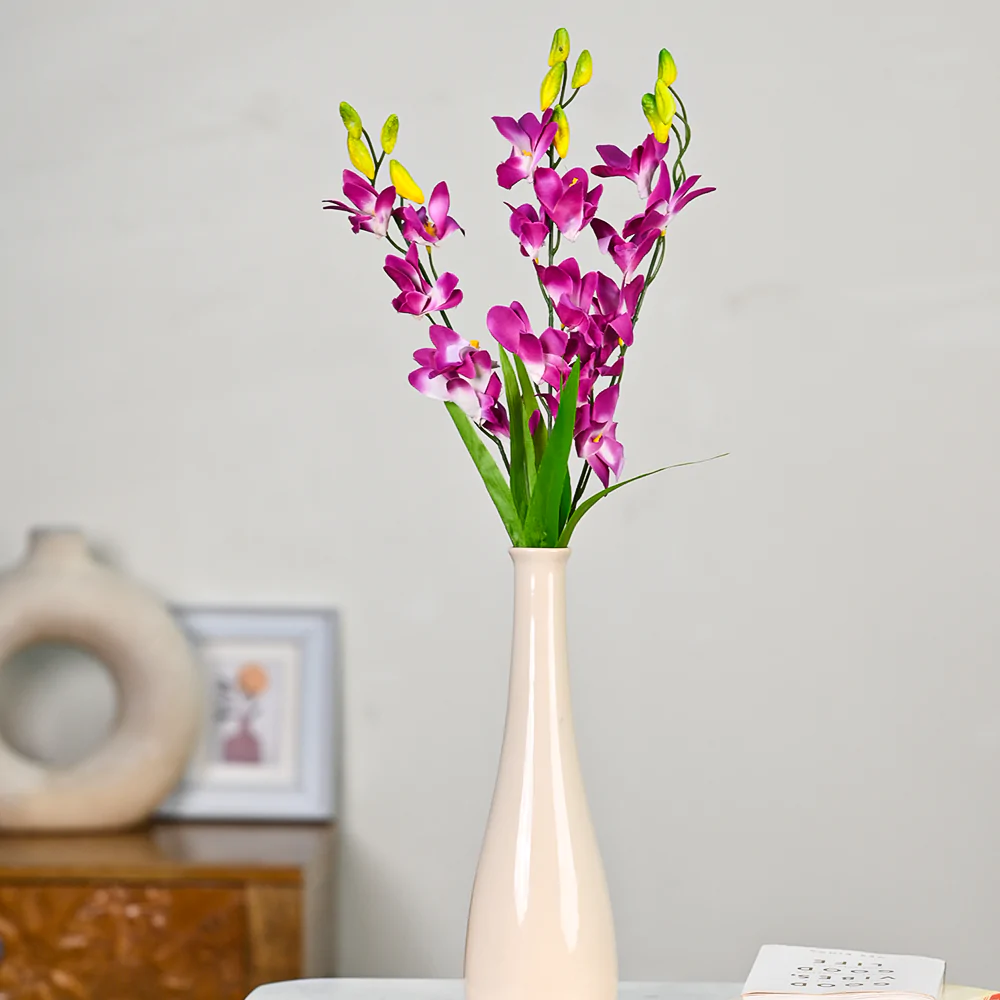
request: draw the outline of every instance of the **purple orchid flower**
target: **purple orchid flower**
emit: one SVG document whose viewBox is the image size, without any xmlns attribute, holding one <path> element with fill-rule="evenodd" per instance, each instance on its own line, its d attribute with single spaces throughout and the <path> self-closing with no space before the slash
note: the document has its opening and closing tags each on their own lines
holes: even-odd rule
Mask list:
<svg viewBox="0 0 1000 1000">
<path fill-rule="evenodd" d="M 446 183 L 442 181 L 437 184 L 431 194 L 426 208 L 422 207 L 416 210 L 410 205 L 405 206 L 400 213 L 402 221 L 404 238 L 409 242 L 415 242 L 431 246 L 436 245 L 454 231 L 464 231 L 454 219 L 448 214 L 450 209 L 450 194 Z"/>
<path fill-rule="evenodd" d="M 663 160 L 669 148 L 669 139 L 662 143 L 658 142 L 653 133 L 649 133 L 641 144 L 635 148 L 630 156 L 614 145 L 599 145 L 595 149 L 604 161 L 604 165 L 596 165 L 590 170 L 594 175 L 600 177 L 625 177 L 633 181 L 636 185 L 639 196 L 644 199 L 649 197 L 656 168 Z"/>
<path fill-rule="evenodd" d="M 483 373 L 487 374 L 495 367 L 487 350 L 481 348 L 478 340 L 468 341 L 451 328 L 436 324 L 431 324 L 429 332 L 433 347 L 421 349 L 414 353 L 414 358 L 427 372 L 428 378 L 444 375 L 448 377 L 462 377 L 478 383 Z"/>
<path fill-rule="evenodd" d="M 532 177 L 539 162 L 549 149 L 558 130 L 558 125 L 552 119 L 552 110 L 546 110 L 540 120 L 533 113 L 526 113 L 519 119 L 503 116 L 496 116 L 492 119 L 501 135 L 512 143 L 511 156 L 497 167 L 497 182 L 502 187 L 509 190 L 520 180 Z"/>
<path fill-rule="evenodd" d="M 459 278 L 453 273 L 445 272 L 432 285 L 425 279 L 420 270 L 417 245 L 411 244 L 404 258 L 387 254 L 384 264 L 384 270 L 400 289 L 400 294 L 392 300 L 392 306 L 398 312 L 421 316 L 431 312 L 451 309 L 457 307 L 463 299 L 463 293 L 457 287 Z"/>
<path fill-rule="evenodd" d="M 603 189 L 600 184 L 588 191 L 589 176 L 585 168 L 574 168 L 561 177 L 553 168 L 538 168 L 534 174 L 534 190 L 546 213 L 568 240 L 573 241 L 594 217 Z"/>
<path fill-rule="evenodd" d="M 355 234 L 362 230 L 373 233 L 379 237 L 384 237 L 387 232 L 395 196 L 395 189 L 392 185 L 379 193 L 364 177 L 346 168 L 343 172 L 343 192 L 352 204 L 330 199 L 324 200 L 323 209 L 347 212 L 353 230 Z"/>
<path fill-rule="evenodd" d="M 480 421 L 484 429 L 497 436 L 510 438 L 510 427 L 508 414 L 504 406 L 500 401 L 503 394 L 503 388 L 499 377 L 494 373 L 491 377 L 485 391 L 476 394 L 480 405 Z"/>
<path fill-rule="evenodd" d="M 616 265 L 622 270 L 624 279 L 629 279 L 652 248 L 660 234 L 660 230 L 654 226 L 649 228 L 642 227 L 628 240 L 624 239 L 611 225 L 600 219 L 594 219 L 592 225 L 601 252 L 610 254 Z"/>
<path fill-rule="evenodd" d="M 547 334 L 557 335 L 548 340 L 549 347 L 557 351 L 559 344 L 557 337 L 562 337 L 564 343 L 562 376 L 560 380 L 553 379 L 547 383 L 554 389 L 561 389 L 569 375 L 571 361 L 581 359 L 580 379 L 577 404 L 582 405 L 587 402 L 598 375 L 595 360 L 596 354 L 585 346 L 582 357 L 575 352 L 573 335 L 566 335 L 564 331 L 560 331 L 550 328 L 543 336 L 544 341 Z M 555 391 L 538 394 L 538 399 L 542 402 L 554 420 L 559 414 L 559 396 Z M 539 408 L 529 418 L 529 433 L 534 434 L 542 414 Z"/>
<path fill-rule="evenodd" d="M 563 326 L 570 331 L 579 333 L 584 339 L 588 339 L 591 324 L 590 315 L 598 282 L 598 272 L 593 271 L 581 276 L 579 264 L 575 258 L 570 257 L 557 265 L 545 267 L 536 264 L 536 270 L 539 280 L 552 302 Z"/>
<path fill-rule="evenodd" d="M 577 410 L 575 436 L 577 454 L 586 461 L 597 475 L 606 489 L 609 485 L 610 473 L 614 473 L 616 479 L 620 478 L 624 463 L 624 448 L 616 439 L 617 424 L 614 420 L 614 412 L 618 401 L 619 387 L 615 384 L 600 392 L 593 403 L 586 403 Z"/>
<path fill-rule="evenodd" d="M 634 332 L 632 319 L 638 299 L 645 282 L 645 277 L 641 274 L 620 286 L 609 276 L 602 272 L 598 275 L 596 291 L 597 310 L 593 317 L 596 324 L 615 344 L 619 341 L 627 347 L 633 344 Z"/>
<path fill-rule="evenodd" d="M 509 438 L 509 418 L 500 400 L 503 386 L 493 369 L 493 363 L 488 351 L 480 348 L 478 341 L 467 341 L 448 327 L 431 325 L 430 334 L 434 347 L 416 350 L 413 356 L 419 367 L 408 375 L 410 384 L 423 394 L 435 399 L 455 402 L 470 416 L 492 433 Z"/>
<path fill-rule="evenodd" d="M 548 328 L 540 339 L 533 332 L 527 314 L 519 302 L 513 301 L 509 307 L 500 305 L 492 307 L 487 314 L 487 327 L 500 345 L 521 359 L 530 377 L 537 383 L 543 381 L 558 388 L 568 371 L 568 365 L 560 352 L 565 345 L 564 341 L 560 342 L 559 332 Z"/>
<path fill-rule="evenodd" d="M 505 202 L 506 206 L 511 210 L 510 229 L 521 243 L 520 252 L 527 257 L 536 258 L 548 235 L 548 224 L 540 219 L 534 206 L 526 203 L 517 208 Z"/>
<path fill-rule="evenodd" d="M 716 190 L 714 187 L 705 187 L 694 190 L 695 185 L 700 179 L 700 175 L 691 175 L 673 191 L 671 174 L 666 163 L 660 167 L 660 174 L 657 184 L 648 197 L 645 211 L 629 219 L 623 228 L 623 236 L 628 238 L 647 230 L 655 229 L 662 233 L 670 221 L 674 217 L 688 204 L 696 198 Z"/>
</svg>

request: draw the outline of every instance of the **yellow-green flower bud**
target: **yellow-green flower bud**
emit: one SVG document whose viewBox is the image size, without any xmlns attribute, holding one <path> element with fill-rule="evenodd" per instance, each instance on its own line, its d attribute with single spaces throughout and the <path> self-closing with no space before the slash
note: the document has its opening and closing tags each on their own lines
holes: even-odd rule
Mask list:
<svg viewBox="0 0 1000 1000">
<path fill-rule="evenodd" d="M 571 81 L 571 86 L 575 89 L 583 87 L 591 80 L 592 74 L 592 59 L 589 50 L 583 50 L 580 54 L 577 61 Z"/>
<path fill-rule="evenodd" d="M 658 78 L 668 86 L 672 85 L 675 81 L 677 77 L 677 69 L 673 58 L 670 52 L 666 48 L 660 49 L 658 65 Z"/>
<path fill-rule="evenodd" d="M 339 108 L 341 118 L 345 127 L 352 138 L 356 139 L 360 139 L 362 135 L 362 121 L 360 116 L 354 108 L 346 102 L 341 102 Z"/>
<path fill-rule="evenodd" d="M 564 62 L 558 62 L 551 67 L 543 80 L 540 90 L 541 111 L 545 111 L 555 102 L 559 95 L 565 77 L 566 67 Z"/>
<path fill-rule="evenodd" d="M 390 178 L 396 190 L 397 195 L 418 204 L 422 204 L 424 200 L 423 192 L 414 181 L 408 171 L 398 161 L 393 159 L 389 164 Z"/>
<path fill-rule="evenodd" d="M 558 28 L 554 34 L 550 50 L 548 63 L 550 67 L 567 60 L 570 49 L 570 40 L 568 31 L 564 28 Z"/>
<path fill-rule="evenodd" d="M 655 87 L 655 100 L 657 112 L 660 119 L 668 126 L 672 123 L 673 117 L 676 111 L 676 104 L 673 96 L 668 86 L 662 80 L 658 80 Z"/>
<path fill-rule="evenodd" d="M 656 140 L 660 142 L 666 142 L 670 134 L 670 127 L 661 120 L 658 113 L 656 103 L 656 99 L 653 94 L 648 93 L 643 95 L 641 102 L 643 111 L 645 115 Z"/>
<path fill-rule="evenodd" d="M 399 125 L 399 120 L 397 115 L 391 114 L 386 120 L 382 128 L 380 138 L 382 150 L 387 154 L 392 152 L 397 140 Z"/>
<path fill-rule="evenodd" d="M 557 152 L 560 157 L 565 157 L 568 153 L 570 138 L 570 133 L 568 120 L 564 110 L 561 106 L 557 105 L 553 110 L 553 120 L 558 126 L 554 140 L 554 144 Z"/>
<path fill-rule="evenodd" d="M 347 146 L 351 163 L 370 180 L 374 180 L 375 172 L 375 166 L 367 145 L 360 139 L 349 134 L 347 138 Z"/>
</svg>

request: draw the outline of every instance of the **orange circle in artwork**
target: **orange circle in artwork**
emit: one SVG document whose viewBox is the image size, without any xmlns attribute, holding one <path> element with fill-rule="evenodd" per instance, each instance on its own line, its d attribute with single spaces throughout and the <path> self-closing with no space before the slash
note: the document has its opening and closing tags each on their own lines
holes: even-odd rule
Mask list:
<svg viewBox="0 0 1000 1000">
<path fill-rule="evenodd" d="M 257 663 L 248 663 L 241 667 L 237 675 L 237 683 L 247 697 L 253 697 L 263 693 L 269 688 L 269 680 L 267 670 Z"/>
</svg>

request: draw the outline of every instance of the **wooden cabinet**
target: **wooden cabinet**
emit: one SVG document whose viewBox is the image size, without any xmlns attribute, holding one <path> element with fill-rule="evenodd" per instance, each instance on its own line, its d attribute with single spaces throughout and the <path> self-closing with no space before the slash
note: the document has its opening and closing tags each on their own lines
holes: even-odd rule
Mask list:
<svg viewBox="0 0 1000 1000">
<path fill-rule="evenodd" d="M 161 824 L 141 833 L 84 837 L 0 836 L 0 1000 L 243 1000 L 256 985 L 277 980 L 332 974 L 332 865 L 334 829 L 328 826 Z"/>
</svg>

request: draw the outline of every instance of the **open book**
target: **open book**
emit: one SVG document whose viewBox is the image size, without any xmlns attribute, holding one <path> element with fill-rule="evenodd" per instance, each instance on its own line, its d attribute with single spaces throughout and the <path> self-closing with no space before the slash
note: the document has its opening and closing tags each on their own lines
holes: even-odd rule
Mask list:
<svg viewBox="0 0 1000 1000">
<path fill-rule="evenodd" d="M 888 955 L 829 949 L 765 944 L 760 950 L 743 989 L 742 997 L 788 998 L 792 1000 L 807 996 L 849 996 L 851 1000 L 940 1000 L 944 983 L 945 963 L 941 960 L 928 957 Z"/>
</svg>

